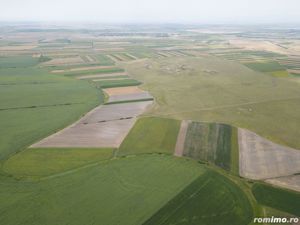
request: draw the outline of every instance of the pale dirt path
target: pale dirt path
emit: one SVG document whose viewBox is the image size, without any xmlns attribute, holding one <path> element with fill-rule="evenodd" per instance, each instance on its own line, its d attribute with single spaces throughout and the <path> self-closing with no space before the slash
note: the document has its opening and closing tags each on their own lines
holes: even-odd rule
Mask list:
<svg viewBox="0 0 300 225">
<path fill-rule="evenodd" d="M 175 148 L 174 155 L 179 157 L 183 156 L 184 146 L 186 136 L 188 128 L 190 121 L 184 120 L 181 123 L 180 131 L 179 131 Z"/>
<path fill-rule="evenodd" d="M 261 180 L 286 176 L 292 175 L 300 172 L 300 150 L 298 150 L 276 144 L 248 130 L 239 128 L 238 131 L 239 153 L 239 161 L 240 175 L 247 178 L 257 180 Z"/>
</svg>

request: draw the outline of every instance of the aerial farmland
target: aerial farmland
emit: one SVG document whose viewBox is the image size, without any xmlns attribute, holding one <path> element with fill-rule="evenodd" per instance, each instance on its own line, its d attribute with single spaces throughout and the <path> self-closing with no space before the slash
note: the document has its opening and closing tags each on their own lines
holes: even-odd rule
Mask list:
<svg viewBox="0 0 300 225">
<path fill-rule="evenodd" d="M 0 25 L 0 221 L 1 225 L 174 225 L 251 225 L 256 217 L 277 217 L 300 218 L 300 30 L 296 29 L 288 36 L 289 28 L 276 29 L 238 26 L 232 27 L 181 25 L 175 28 L 171 26 L 106 26 L 98 25 L 85 29 L 67 25 L 55 26 L 23 25 L 14 24 L 9 26 Z"/>
</svg>

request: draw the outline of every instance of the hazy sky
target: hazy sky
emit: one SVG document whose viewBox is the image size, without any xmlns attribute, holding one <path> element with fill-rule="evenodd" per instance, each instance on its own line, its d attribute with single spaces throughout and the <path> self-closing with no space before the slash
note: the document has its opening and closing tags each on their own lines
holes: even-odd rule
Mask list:
<svg viewBox="0 0 300 225">
<path fill-rule="evenodd" d="M 18 21 L 73 21 L 111 23 L 120 22 L 143 23 L 141 22 L 154 23 L 160 22 L 183 23 L 273 23 L 300 23 L 300 0 L 146 0 L 48 0 L 0 0 L 0 21 L 7 21 L 11 20 Z"/>
</svg>

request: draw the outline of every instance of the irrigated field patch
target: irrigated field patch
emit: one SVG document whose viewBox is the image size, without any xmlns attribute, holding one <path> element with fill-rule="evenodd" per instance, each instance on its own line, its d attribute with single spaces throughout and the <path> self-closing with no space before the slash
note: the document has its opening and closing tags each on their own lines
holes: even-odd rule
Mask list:
<svg viewBox="0 0 300 225">
<path fill-rule="evenodd" d="M 212 171 L 208 171 L 202 175 L 185 188 L 185 189 L 172 199 L 156 213 L 146 221 L 143 225 L 166 225 L 171 224 L 194 225 L 227 225 L 247 225 L 252 219 L 253 214 L 251 205 L 247 197 L 239 187 L 228 179 Z"/>
<path fill-rule="evenodd" d="M 177 137 L 180 127 L 180 121 L 175 120 L 171 119 L 167 119 L 151 117 L 140 118 L 136 123 L 132 130 L 129 133 L 120 147 L 119 155 L 139 154 L 146 153 L 156 152 L 161 153 L 166 153 L 173 154 L 175 148 Z"/>
</svg>

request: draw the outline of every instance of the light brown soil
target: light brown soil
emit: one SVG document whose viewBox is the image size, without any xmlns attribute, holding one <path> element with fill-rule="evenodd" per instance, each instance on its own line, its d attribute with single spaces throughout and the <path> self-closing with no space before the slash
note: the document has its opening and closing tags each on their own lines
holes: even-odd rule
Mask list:
<svg viewBox="0 0 300 225">
<path fill-rule="evenodd" d="M 279 186 L 280 187 L 286 188 L 300 192 L 300 175 L 291 175 L 293 176 L 282 177 L 280 178 L 270 179 L 264 180 L 268 183 Z"/>
<path fill-rule="evenodd" d="M 152 98 L 152 96 L 147 92 L 141 92 L 139 93 L 125 94 L 117 95 L 113 95 L 109 97 L 109 101 L 108 102 L 126 101 L 131 100 L 139 100 Z"/>
<path fill-rule="evenodd" d="M 180 131 L 179 131 L 175 148 L 174 155 L 180 157 L 183 155 L 185 139 L 186 137 L 188 126 L 190 122 L 190 121 L 183 120 L 181 123 Z"/>
<path fill-rule="evenodd" d="M 86 79 L 95 78 L 108 77 L 113 76 L 111 77 L 115 76 L 119 76 L 123 75 L 125 76 L 128 74 L 126 73 L 111 73 L 107 74 L 102 74 L 86 75 L 76 77 L 76 79 Z"/>
<path fill-rule="evenodd" d="M 38 142 L 32 145 L 33 148 L 56 147 L 115 147 L 113 148 L 119 147 L 122 142 L 136 121 L 136 117 L 144 112 L 153 102 L 139 102 L 100 106 L 91 111 L 78 121 L 70 126 Z"/>
<path fill-rule="evenodd" d="M 238 128 L 239 152 L 239 157 L 240 175 L 244 177 L 257 180 L 264 179 L 275 178 L 279 177 L 292 175 L 300 172 L 300 150 L 294 149 L 276 144 L 250 131 L 243 129 Z"/>
<path fill-rule="evenodd" d="M 111 88 L 103 89 L 109 96 L 118 95 L 131 94 L 135 94 L 145 92 L 138 87 L 136 86 L 130 86 L 128 87 L 123 87 Z"/>
</svg>

